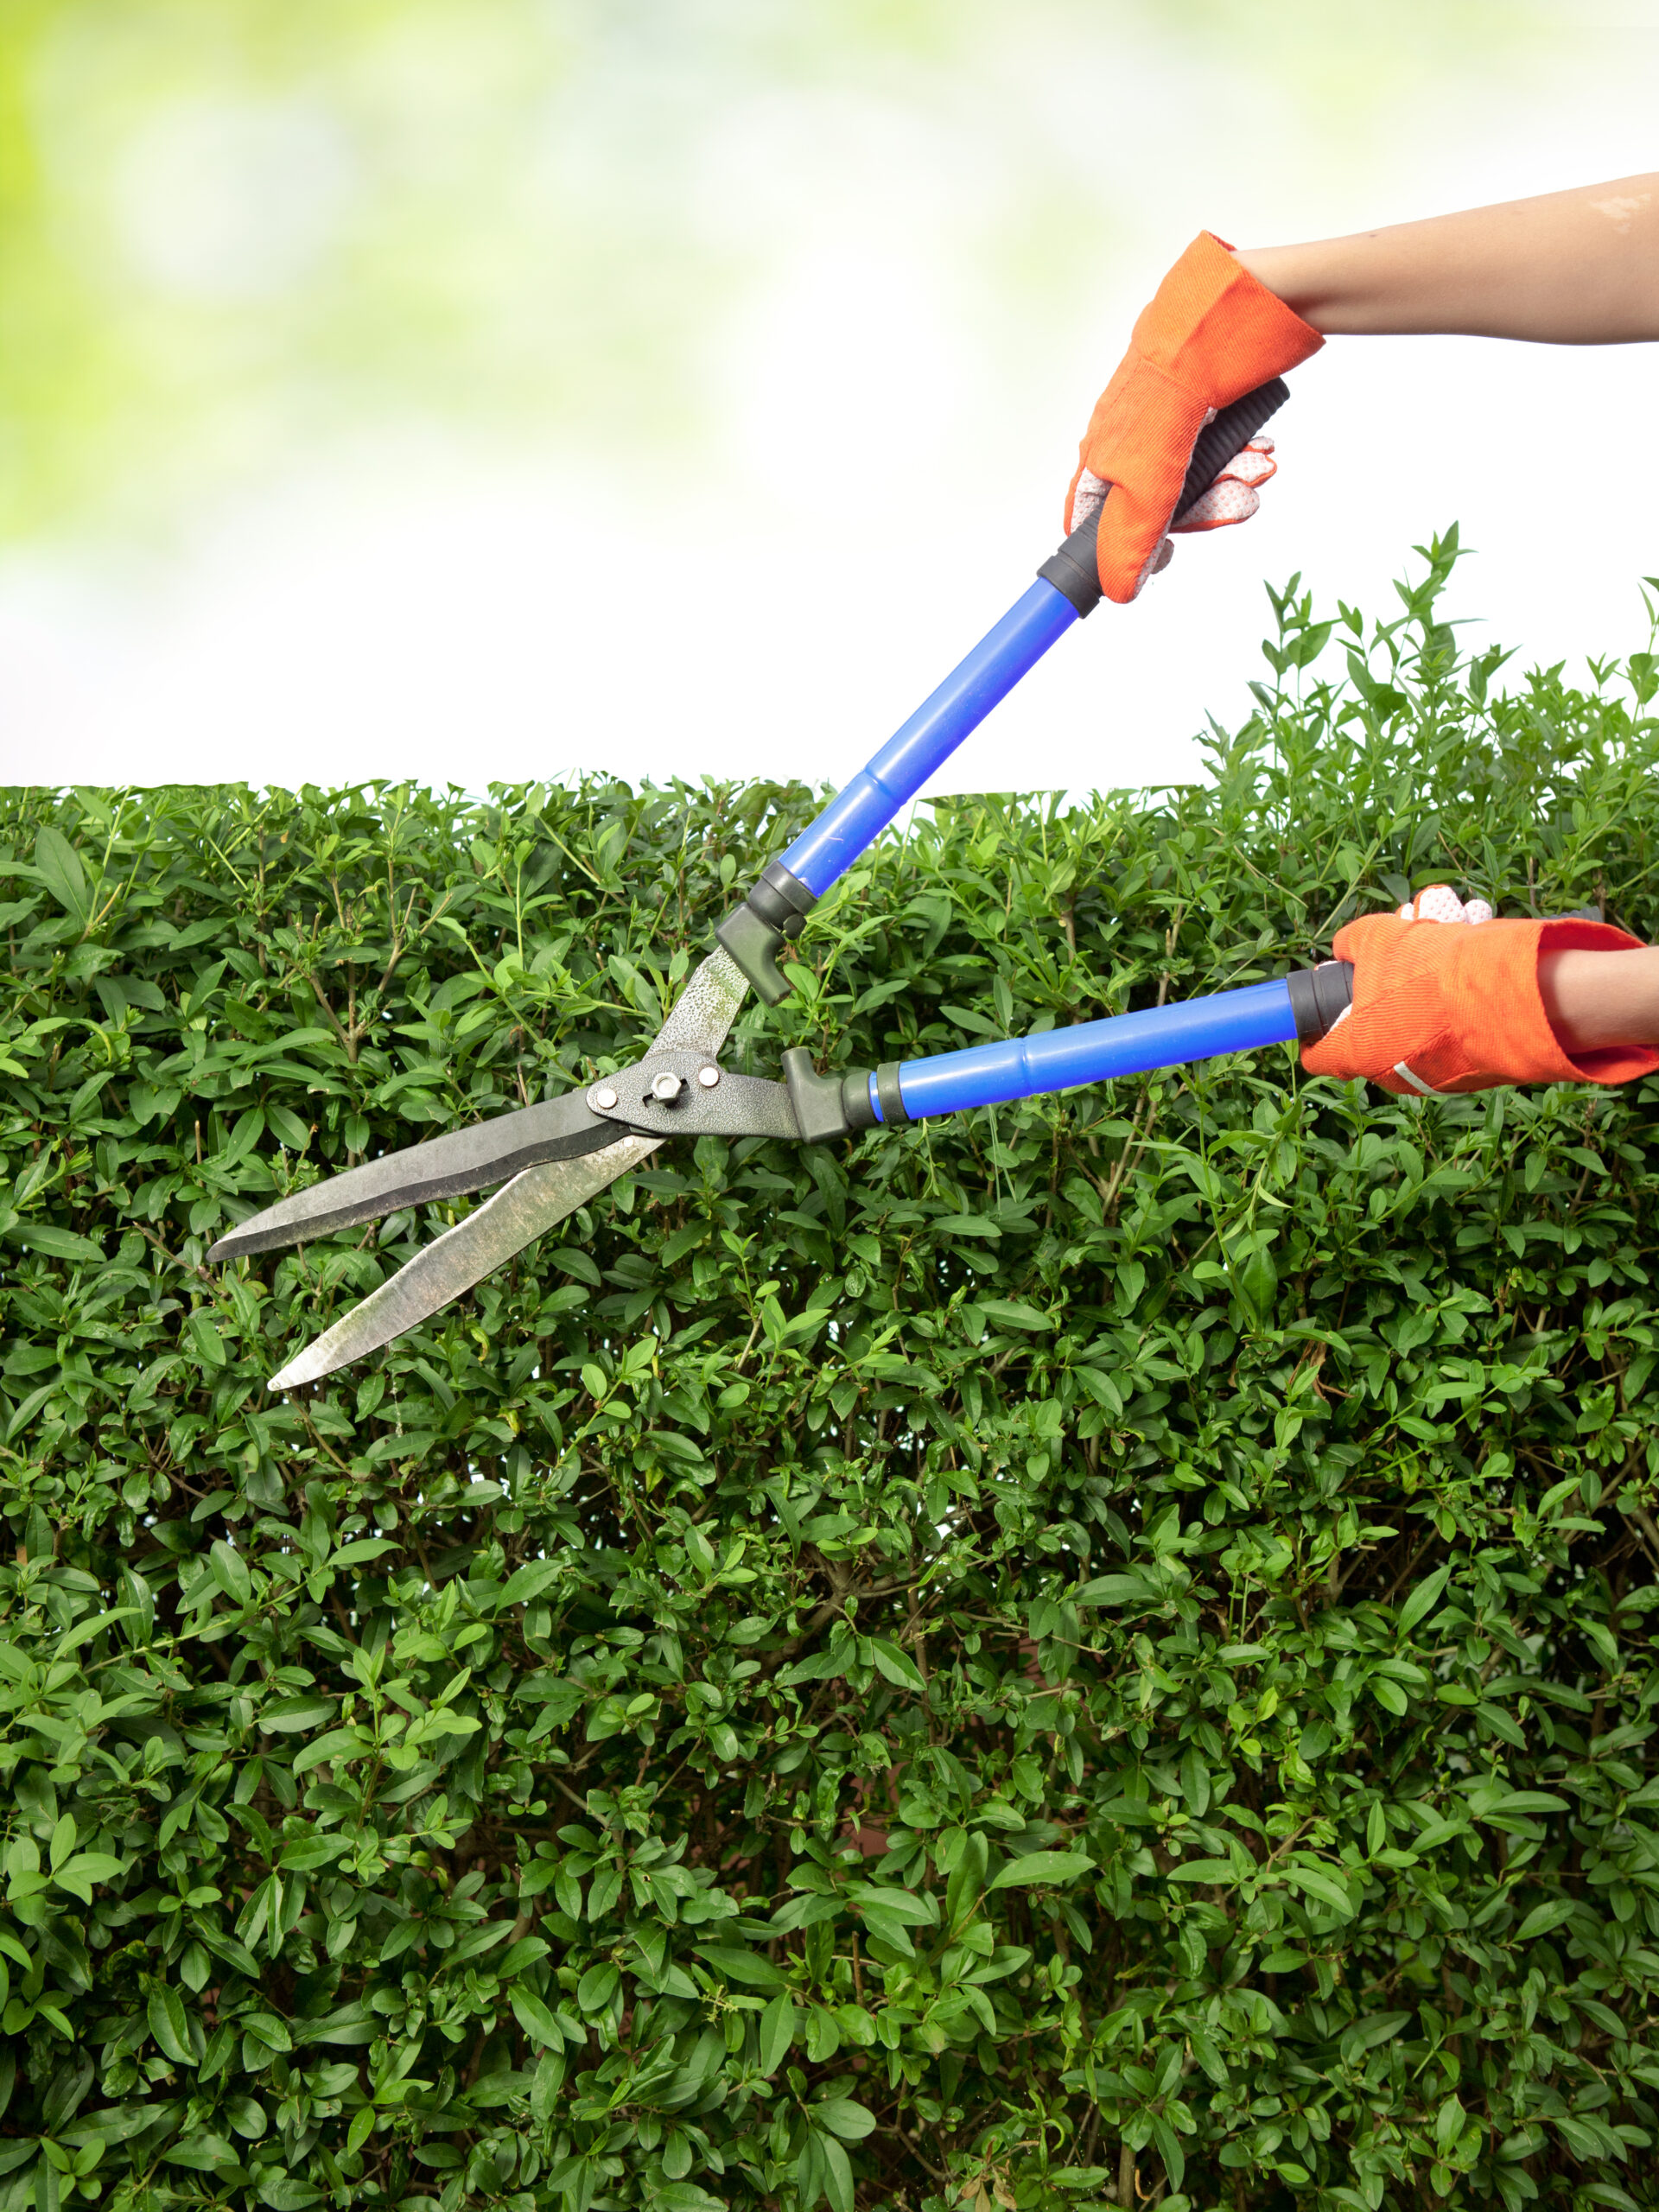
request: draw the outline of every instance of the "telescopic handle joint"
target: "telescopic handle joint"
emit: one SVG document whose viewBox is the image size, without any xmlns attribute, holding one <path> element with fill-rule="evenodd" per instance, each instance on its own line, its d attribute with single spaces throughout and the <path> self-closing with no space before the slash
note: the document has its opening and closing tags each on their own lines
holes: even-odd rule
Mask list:
<svg viewBox="0 0 1659 2212">
<path fill-rule="evenodd" d="M 1327 1035 L 1352 1004 L 1354 964 L 1342 960 L 1330 960 L 1308 969 L 1294 971 L 1286 978 L 1299 1045 L 1316 1044 Z"/>
</svg>

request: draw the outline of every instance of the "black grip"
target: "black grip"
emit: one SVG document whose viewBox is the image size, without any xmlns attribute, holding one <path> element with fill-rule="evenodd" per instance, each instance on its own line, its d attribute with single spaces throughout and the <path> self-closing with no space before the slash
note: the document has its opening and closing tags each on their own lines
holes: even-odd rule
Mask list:
<svg viewBox="0 0 1659 2212">
<path fill-rule="evenodd" d="M 1173 523 L 1181 522 L 1230 461 L 1253 439 L 1291 396 L 1283 378 L 1274 378 L 1217 413 L 1214 420 L 1201 431 L 1195 443 L 1180 497 L 1171 518 Z"/>
<path fill-rule="evenodd" d="M 1289 398 L 1289 389 L 1282 378 L 1275 377 L 1219 411 L 1197 438 L 1180 496 L 1171 516 L 1172 524 L 1180 522 L 1223 470 Z M 1096 560 L 1096 535 L 1101 508 L 1097 508 L 1036 572 L 1061 592 L 1082 617 L 1090 613 L 1102 597 Z"/>
<path fill-rule="evenodd" d="M 1354 964 L 1334 959 L 1311 969 L 1291 972 L 1287 980 L 1299 1044 L 1316 1043 L 1326 1035 L 1352 1003 Z"/>
</svg>

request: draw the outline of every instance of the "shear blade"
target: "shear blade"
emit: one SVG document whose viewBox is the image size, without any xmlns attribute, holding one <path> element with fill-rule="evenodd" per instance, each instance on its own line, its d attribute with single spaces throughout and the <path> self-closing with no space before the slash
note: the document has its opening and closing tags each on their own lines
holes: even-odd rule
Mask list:
<svg viewBox="0 0 1659 2212">
<path fill-rule="evenodd" d="M 227 1260 L 315 1237 L 413 1205 L 430 1203 L 505 1180 L 544 1162 L 566 1160 L 598 1151 L 615 1142 L 616 1127 L 588 1109 L 581 1093 L 575 1093 L 410 1146 L 320 1182 L 250 1217 L 216 1243 L 207 1256 L 212 1261 Z"/>
<path fill-rule="evenodd" d="M 421 1323 L 488 1274 L 656 1149 L 660 1140 L 629 1135 L 612 1142 L 586 1157 L 539 1165 L 521 1173 L 456 1226 L 443 1233 L 271 1377 L 270 1389 L 289 1389 L 314 1382 L 380 1347 Z"/>
<path fill-rule="evenodd" d="M 461 1223 L 443 1234 L 281 1370 L 269 1387 L 295 1389 L 351 1363 L 429 1318 L 656 1149 L 662 1139 L 654 1134 L 619 1133 L 615 1124 L 591 1113 L 580 1093 L 562 1099 L 425 1142 L 318 1185 L 245 1223 L 215 1246 L 209 1257 L 230 1257 L 314 1236 L 423 1201 L 515 1178 Z M 748 986 L 742 973 L 722 948 L 698 963 L 650 1050 L 686 1049 L 714 1058 L 724 1043 Z"/>
</svg>

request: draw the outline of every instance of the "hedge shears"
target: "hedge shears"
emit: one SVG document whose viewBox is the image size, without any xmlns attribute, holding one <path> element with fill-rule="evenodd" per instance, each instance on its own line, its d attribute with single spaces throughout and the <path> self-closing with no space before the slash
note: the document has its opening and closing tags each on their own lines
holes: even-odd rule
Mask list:
<svg viewBox="0 0 1659 2212">
<path fill-rule="evenodd" d="M 692 973 L 662 1028 L 641 1059 L 562 1096 L 420 1142 L 320 1181 L 251 1217 L 215 1243 L 208 1257 L 226 1261 L 330 1234 L 405 1208 L 502 1185 L 296 1356 L 270 1381 L 273 1390 L 307 1385 L 385 1345 L 433 1315 L 673 1138 L 760 1136 L 808 1144 L 1274 1043 L 1321 1038 L 1351 1002 L 1352 968 L 1334 961 L 1268 982 L 906 1062 L 823 1074 L 803 1047 L 782 1052 L 780 1083 L 728 1070 L 719 1056 L 747 989 L 776 1006 L 791 990 L 778 956 L 799 933 L 813 907 L 1002 697 L 1101 597 L 1095 548 L 1098 509 L 1067 537 L 1023 595 L 716 927 L 716 946 Z M 1179 520 L 1289 396 L 1276 377 L 1220 412 L 1199 435 L 1173 520 Z"/>
</svg>

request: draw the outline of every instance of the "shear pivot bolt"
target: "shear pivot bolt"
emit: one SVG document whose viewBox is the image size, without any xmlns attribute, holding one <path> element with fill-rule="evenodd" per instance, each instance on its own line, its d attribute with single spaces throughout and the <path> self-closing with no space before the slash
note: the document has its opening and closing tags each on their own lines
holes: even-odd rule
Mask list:
<svg viewBox="0 0 1659 2212">
<path fill-rule="evenodd" d="M 697 1080 L 700 1085 L 707 1090 L 718 1085 L 721 1072 L 718 1067 L 713 1065 L 705 1065 L 697 1071 Z"/>
<path fill-rule="evenodd" d="M 602 1110 L 609 1110 L 618 1104 L 618 1095 L 614 1089 L 607 1084 L 597 1089 L 594 1094 L 594 1103 Z"/>
<path fill-rule="evenodd" d="M 669 1103 L 677 1098 L 684 1088 L 683 1079 L 677 1074 L 670 1071 L 662 1071 L 653 1077 L 651 1088 L 652 1095 L 658 1102 Z"/>
</svg>

